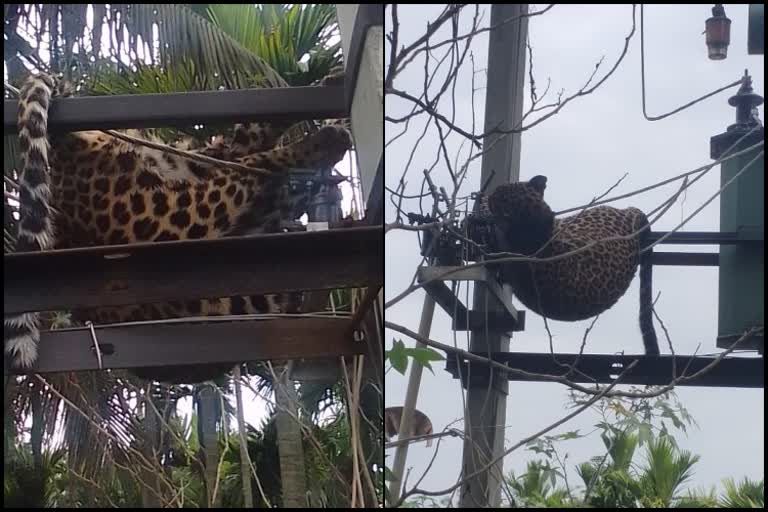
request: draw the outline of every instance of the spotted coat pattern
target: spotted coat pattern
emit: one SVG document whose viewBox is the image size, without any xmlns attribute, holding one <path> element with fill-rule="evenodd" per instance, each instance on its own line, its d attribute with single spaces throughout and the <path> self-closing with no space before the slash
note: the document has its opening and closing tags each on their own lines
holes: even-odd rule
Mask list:
<svg viewBox="0 0 768 512">
<path fill-rule="evenodd" d="M 636 208 L 619 209 L 607 206 L 598 206 L 559 220 L 544 200 L 543 194 L 546 186 L 546 176 L 537 176 L 528 181 L 499 186 L 488 198 L 484 207 L 486 215 L 490 215 L 496 228 L 496 237 L 499 250 L 525 255 L 534 255 L 540 259 L 557 258 L 553 260 L 501 264 L 500 272 L 502 280 L 510 284 L 515 294 L 526 307 L 548 318 L 565 321 L 575 321 L 593 317 L 609 309 L 626 293 L 640 263 L 640 325 L 647 354 L 659 354 L 658 344 L 651 317 L 652 313 L 651 263 L 646 255 L 640 256 L 640 247 L 645 245 L 647 229 L 636 235 L 649 222 L 644 213 Z M 602 240 L 606 240 L 572 255 L 556 258 Z"/>
<path fill-rule="evenodd" d="M 221 238 L 236 232 L 247 218 L 251 229 L 274 232 L 279 220 L 273 213 L 278 207 L 276 184 L 290 168 L 314 168 L 332 166 L 351 148 L 351 136 L 343 123 L 328 124 L 315 133 L 286 146 L 274 147 L 290 123 L 265 123 L 237 124 L 232 139 L 220 137 L 195 152 L 246 165 L 249 171 L 203 164 L 147 147 L 130 144 L 101 132 L 85 131 L 48 136 L 47 115 L 50 102 L 61 88 L 50 76 L 43 74 L 30 77 L 20 93 L 18 127 L 23 170 L 20 176 L 20 217 L 17 251 L 31 251 L 100 245 L 110 245 L 177 240 Z M 297 311 L 300 299 L 294 294 L 271 294 L 262 296 L 231 297 L 108 308 L 72 312 L 75 320 L 106 323 L 187 316 Z M 4 317 L 5 351 L 13 355 L 15 364 L 27 367 L 36 361 L 39 320 L 37 313 Z"/>
</svg>

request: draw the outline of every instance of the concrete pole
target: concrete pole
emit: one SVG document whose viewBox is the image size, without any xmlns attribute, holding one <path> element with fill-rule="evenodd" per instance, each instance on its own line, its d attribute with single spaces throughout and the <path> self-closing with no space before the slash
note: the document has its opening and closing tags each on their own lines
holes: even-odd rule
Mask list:
<svg viewBox="0 0 768 512">
<path fill-rule="evenodd" d="M 493 4 L 491 12 L 491 26 L 500 26 L 489 33 L 488 67 L 485 124 L 485 132 L 497 127 L 509 129 L 515 127 L 522 119 L 525 70 L 525 46 L 527 34 L 527 17 L 504 23 L 528 12 L 528 4 Z M 503 453 L 508 383 L 506 377 L 491 372 L 491 386 L 474 380 L 467 385 L 465 424 L 466 439 L 464 445 L 462 478 L 472 474 Z M 495 171 L 485 193 L 489 193 L 501 184 L 519 180 L 520 148 L 520 134 L 510 135 L 490 135 L 483 140 L 484 148 L 491 148 L 483 156 L 480 183 L 486 183 Z M 463 484 L 461 495 L 461 508 L 499 507 L 503 467 L 501 462 Z M 509 351 L 509 338 L 505 333 L 480 331 L 471 333 L 470 350 L 484 352 Z M 500 309 L 481 283 L 475 283 L 473 310 L 491 312 Z M 510 300 L 512 295 L 505 285 L 505 299 Z"/>
<path fill-rule="evenodd" d="M 411 370 L 397 439 L 403 439 L 410 436 L 413 420 L 413 414 L 416 404 L 423 370 L 423 366 L 416 361 L 412 361 Z M 403 443 L 396 448 L 395 457 L 392 469 L 394 479 L 390 484 L 390 496 L 393 500 L 399 498 L 402 478 L 408 451 L 408 443 Z M 422 337 L 429 337 L 434 313 L 435 301 L 430 295 L 426 294 L 424 300 L 418 333 Z M 417 342 L 416 348 L 427 348 L 425 344 Z"/>
</svg>

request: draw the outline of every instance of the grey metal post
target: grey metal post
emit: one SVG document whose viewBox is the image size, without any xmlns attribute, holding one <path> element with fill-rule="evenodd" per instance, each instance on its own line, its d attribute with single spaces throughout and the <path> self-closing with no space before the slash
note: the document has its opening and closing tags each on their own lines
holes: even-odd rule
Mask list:
<svg viewBox="0 0 768 512">
<path fill-rule="evenodd" d="M 514 128 L 522 118 L 525 67 L 525 45 L 527 34 L 527 17 L 513 20 L 528 12 L 528 4 L 496 4 L 491 8 L 491 26 L 501 25 L 489 32 L 489 43 L 485 131 L 495 128 Z M 465 417 L 465 435 L 462 472 L 463 478 L 472 474 L 503 453 L 504 431 L 508 385 L 506 378 L 491 372 L 491 387 L 481 383 L 468 382 Z M 519 180 L 520 146 L 520 135 L 494 135 L 487 136 L 483 142 L 487 151 L 483 156 L 480 183 L 485 183 L 493 175 L 486 192 L 490 192 L 499 185 Z M 461 508 L 496 507 L 500 504 L 500 492 L 504 465 L 500 462 L 463 484 L 461 495 Z M 475 331 L 471 334 L 470 351 L 508 351 L 510 339 L 505 333 Z M 495 311 L 500 308 L 487 293 L 484 285 L 475 283 L 473 308 L 480 311 Z M 512 296 L 505 286 L 505 296 L 508 301 Z"/>
</svg>

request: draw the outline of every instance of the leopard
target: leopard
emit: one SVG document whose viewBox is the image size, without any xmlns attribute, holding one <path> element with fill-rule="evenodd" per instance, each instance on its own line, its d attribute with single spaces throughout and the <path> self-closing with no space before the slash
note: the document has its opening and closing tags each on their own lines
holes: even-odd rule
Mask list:
<svg viewBox="0 0 768 512">
<path fill-rule="evenodd" d="M 231 139 L 221 136 L 190 152 L 242 164 L 248 169 L 206 164 L 129 142 L 100 131 L 81 131 L 58 134 L 48 133 L 48 110 L 54 99 L 72 94 L 63 82 L 51 74 L 40 73 L 28 77 L 19 95 L 18 126 L 21 169 L 19 177 L 19 215 L 16 252 L 197 239 L 215 239 L 242 233 L 244 223 L 254 232 L 277 232 L 274 211 L 281 209 L 277 190 L 291 168 L 328 168 L 340 161 L 353 144 L 347 119 L 327 122 L 319 130 L 283 146 L 274 146 L 292 124 L 286 121 L 236 124 Z M 301 299 L 295 293 L 213 298 L 72 311 L 73 321 L 100 324 L 184 317 L 258 313 L 298 313 Z M 15 367 L 31 368 L 37 358 L 40 324 L 39 312 L 4 316 L 5 350 Z M 140 377 L 171 383 L 204 381 L 222 375 L 231 365 L 194 365 L 169 376 L 167 367 L 131 370 Z"/>
<path fill-rule="evenodd" d="M 536 175 L 528 181 L 500 185 L 489 195 L 481 195 L 480 213 L 493 225 L 495 245 L 500 251 L 535 257 L 532 261 L 510 262 L 490 265 L 498 271 L 500 280 L 510 286 L 515 296 L 529 309 L 546 318 L 564 321 L 576 321 L 595 317 L 612 307 L 625 294 L 639 267 L 640 291 L 639 323 L 646 355 L 660 355 L 658 341 L 653 322 L 651 250 L 641 251 L 648 245 L 650 230 L 648 218 L 642 210 L 632 207 L 622 209 L 601 205 L 585 209 L 577 214 L 558 219 L 544 199 L 547 180 L 546 176 Z M 567 256 L 559 257 L 588 245 L 586 249 Z"/>
</svg>

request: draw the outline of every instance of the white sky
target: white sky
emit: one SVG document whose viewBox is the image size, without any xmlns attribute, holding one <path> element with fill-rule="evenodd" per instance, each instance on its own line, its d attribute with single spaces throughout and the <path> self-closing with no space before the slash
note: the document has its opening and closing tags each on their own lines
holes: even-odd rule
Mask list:
<svg viewBox="0 0 768 512">
<path fill-rule="evenodd" d="M 710 162 L 708 140 L 734 122 L 735 111 L 726 100 L 737 91 L 733 88 L 663 121 L 645 122 L 641 111 L 639 29 L 619 70 L 594 94 L 574 100 L 558 114 L 522 136 L 521 180 L 543 173 L 548 177 L 547 200 L 555 211 L 583 204 L 629 173 L 615 193 L 625 193 Z M 739 78 L 748 67 L 756 93 L 764 94 L 764 61 L 762 55 L 746 55 L 747 5 L 726 5 L 726 14 L 733 20 L 727 60 L 709 61 L 703 35 L 704 21 L 711 16 L 711 5 L 652 5 L 645 8 L 646 79 L 648 114 L 658 116 Z M 681 447 L 701 456 L 690 485 L 694 487 L 717 485 L 725 476 L 763 478 L 764 448 L 763 389 L 677 388 L 678 397 L 700 426 L 676 435 Z M 539 94 L 551 76 L 551 92 L 565 87 L 566 95 L 578 89 L 604 54 L 603 73 L 617 59 L 631 25 L 630 5 L 556 5 L 548 14 L 530 20 L 529 27 Z M 662 292 L 656 307 L 668 328 L 679 354 L 716 352 L 718 273 L 716 267 L 654 267 L 654 294 Z M 566 388 L 557 384 L 510 382 L 504 443 L 508 446 L 562 417 L 567 398 Z M 587 353 L 641 352 L 642 345 L 637 324 L 638 290 L 636 279 L 622 301 L 601 316 L 590 337 Z M 436 433 L 463 416 L 461 386 L 438 363 L 433 374 L 425 371 L 417 406 L 431 418 Z M 407 466 L 413 468 L 409 481 L 416 482 L 430 461 L 433 465 L 420 487 L 437 490 L 455 484 L 461 465 L 462 443 L 446 437 L 435 460 L 431 460 L 435 446 L 411 445 Z M 386 236 L 386 297 L 391 300 L 409 284 L 420 258 L 414 233 L 392 232 Z M 671 229 L 719 188 L 719 168 L 715 168 L 686 194 L 653 229 L 663 231 Z M 413 121 L 407 136 L 386 147 L 386 184 L 394 190 L 425 120 Z M 423 34 L 427 21 L 435 19 L 444 6 L 400 5 L 400 43 L 406 46 Z M 434 126 L 418 144 L 408 177 L 408 194 L 418 193 L 423 169 L 432 166 L 438 141 Z M 512 350 L 546 352 L 547 335 L 540 317 L 529 311 L 526 330 L 513 336 Z M 556 351 L 576 353 L 588 321 L 572 323 L 550 322 Z M 416 293 L 386 311 L 387 319 L 417 331 L 424 293 Z M 456 124 L 468 129 L 472 126 L 469 64 L 459 75 L 455 100 Z M 419 97 L 422 90 L 424 68 L 423 55 L 395 80 L 395 87 Z M 560 445 L 558 450 L 569 452 L 571 464 L 603 452 L 602 441 L 596 437 Z M 636 206 L 648 212 L 672 193 L 677 183 L 614 204 L 618 207 Z M 719 200 L 714 201 L 683 229 L 689 231 L 719 231 Z M 403 404 L 407 378 L 391 370 L 386 377 L 386 406 Z M 454 343 L 448 316 L 437 306 L 430 338 L 446 343 Z M 587 412 L 551 433 L 571 431 L 591 432 L 598 416 Z M 472 48 L 476 69 L 486 68 L 488 34 L 478 36 Z M 531 453 L 519 450 L 505 460 L 504 471 L 523 472 Z M 410 111 L 411 105 L 387 95 L 386 115 L 400 116 Z M 472 167 L 464 193 L 479 189 L 480 159 Z M 662 250 L 716 252 L 716 246 L 663 246 Z M 484 89 L 476 97 L 477 126 L 483 126 Z M 436 170 L 432 176 L 450 190 L 447 173 Z M 395 337 L 412 346 L 413 341 L 387 330 L 387 349 Z M 446 94 L 440 112 L 451 118 L 450 94 Z M 387 141 L 403 126 L 384 124 Z M 452 159 L 462 138 L 449 138 Z M 467 335 L 460 332 L 455 337 L 460 347 L 467 348 Z M 386 222 L 394 221 L 394 209 L 387 199 Z M 415 201 L 404 205 L 405 211 L 419 211 Z M 469 8 L 462 18 L 465 28 L 472 16 Z M 491 6 L 485 6 L 484 27 L 488 24 Z M 476 74 L 477 87 L 484 85 L 484 73 Z M 433 43 L 445 39 L 445 31 L 431 39 Z M 389 34 L 389 11 L 384 26 Z M 395 450 L 388 450 L 390 465 Z M 391 48 L 385 46 L 385 63 Z"/>
<path fill-rule="evenodd" d="M 254 395 L 250 389 L 243 387 L 245 416 L 247 422 L 257 427 L 259 426 L 262 418 L 266 415 L 267 407 L 264 401 Z M 342 182 L 340 186 L 342 197 L 341 207 L 344 215 L 350 214 L 353 208 L 353 195 L 356 195 L 356 210 L 361 214 L 364 210 L 364 206 L 359 203 L 364 200 L 357 183 L 355 192 L 350 182 Z M 359 173 L 357 169 L 357 162 L 353 152 L 348 152 L 344 159 L 336 164 L 336 169 L 340 174 L 350 177 L 354 180 L 359 180 Z M 108 54 L 110 33 L 105 26 L 102 32 L 102 55 Z M 179 402 L 180 413 L 187 414 L 191 411 L 191 399 L 184 399 Z M 33 36 L 31 28 L 28 27 L 20 33 L 36 48 L 38 43 Z M 87 24 L 92 27 L 93 21 L 93 10 L 89 8 L 87 14 Z M 88 48 L 92 43 L 90 36 L 87 32 L 83 42 Z M 149 64 L 149 56 L 145 56 L 143 49 L 138 54 Z M 44 62 L 48 63 L 47 48 L 41 55 Z M 337 43 L 339 36 L 333 35 L 329 44 Z M 128 54 L 123 51 L 123 58 L 124 62 L 129 62 Z M 128 47 L 127 33 L 125 35 L 123 49 Z M 33 13 L 32 18 L 32 23 L 38 26 L 38 22 Z M 7 80 L 7 70 L 4 65 L 4 75 Z M 156 28 L 153 35 L 159 35 Z"/>
</svg>

